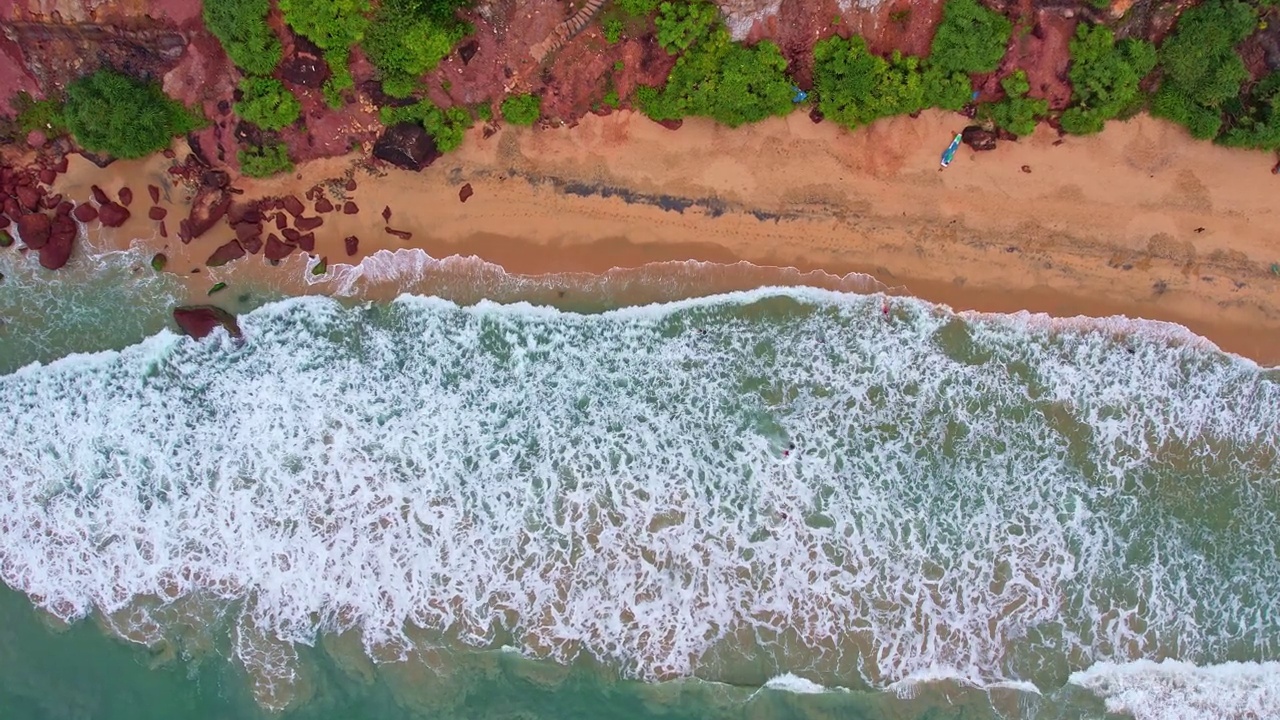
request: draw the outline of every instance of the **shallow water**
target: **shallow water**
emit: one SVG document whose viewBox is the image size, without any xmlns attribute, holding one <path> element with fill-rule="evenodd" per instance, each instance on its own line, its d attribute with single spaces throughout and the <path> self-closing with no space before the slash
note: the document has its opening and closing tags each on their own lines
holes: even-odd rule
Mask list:
<svg viewBox="0 0 1280 720">
<path fill-rule="evenodd" d="M 810 288 L 774 288 L 684 300 L 702 272 L 724 290 L 758 278 L 712 266 L 617 278 L 519 281 L 473 265 L 455 276 L 406 264 L 408 285 L 469 304 L 411 294 L 380 302 L 303 298 L 265 304 L 240 318 L 245 337 L 191 341 L 160 329 L 181 287 L 120 264 L 60 288 L 10 259 L 0 293 L 7 334 L 0 348 L 0 468 L 0 579 L 20 593 L 4 595 L 4 655 L 44 658 L 34 663 L 0 663 L 0 701 L 32 717 L 74 717 L 80 695 L 114 718 L 148 703 L 185 702 L 188 717 L 248 716 L 276 710 L 300 717 L 1101 717 L 1106 710 L 1152 719 L 1280 716 L 1280 542 L 1275 539 L 1280 398 L 1277 376 L 1168 325 L 1122 321 L 1052 321 L 1039 316 L 957 316 L 918 300 L 867 295 Z M 262 288 L 232 288 L 246 309 L 279 295 Z M 41 671 L 72 655 L 87 669 L 72 676 Z M 339 271 L 343 292 L 377 294 Z M 74 624 L 64 633 L 45 629 L 48 615 Z"/>
</svg>

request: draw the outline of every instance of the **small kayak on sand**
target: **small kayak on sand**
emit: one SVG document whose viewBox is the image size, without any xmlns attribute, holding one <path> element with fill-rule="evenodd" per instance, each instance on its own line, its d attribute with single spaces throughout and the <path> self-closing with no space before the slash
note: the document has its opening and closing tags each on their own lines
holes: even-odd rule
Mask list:
<svg viewBox="0 0 1280 720">
<path fill-rule="evenodd" d="M 962 134 L 957 134 L 950 144 L 942 154 L 940 164 L 943 169 L 947 168 L 952 162 L 962 140 Z"/>
</svg>

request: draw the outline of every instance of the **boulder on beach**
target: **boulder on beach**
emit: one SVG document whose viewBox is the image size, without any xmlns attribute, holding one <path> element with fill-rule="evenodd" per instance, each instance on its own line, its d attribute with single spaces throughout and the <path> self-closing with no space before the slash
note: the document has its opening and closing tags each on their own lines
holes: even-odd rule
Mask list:
<svg viewBox="0 0 1280 720">
<path fill-rule="evenodd" d="M 358 206 L 353 201 L 346 201 L 343 206 L 342 213 L 348 215 L 356 215 L 359 211 Z"/>
<path fill-rule="evenodd" d="M 354 192 L 358 186 L 356 180 L 353 178 L 348 178 L 344 186 L 345 190 L 348 192 Z"/>
<path fill-rule="evenodd" d="M 418 122 L 402 122 L 387 128 L 375 143 L 373 151 L 374 157 L 402 168 L 418 172 L 442 156 L 434 140 Z"/>
<path fill-rule="evenodd" d="M 91 185 L 91 191 L 94 201 L 101 205 L 111 202 L 110 197 L 97 185 Z"/>
<path fill-rule="evenodd" d="M 389 206 L 385 206 L 381 214 L 385 222 L 389 222 L 392 216 L 392 212 Z"/>
<path fill-rule="evenodd" d="M 305 210 L 305 208 L 301 201 L 295 195 L 289 195 L 281 199 L 283 209 L 296 218 L 302 215 Z"/>
<path fill-rule="evenodd" d="M 77 205 L 72 212 L 72 216 L 77 220 L 84 223 L 92 222 L 94 220 L 98 219 L 99 214 L 97 209 L 88 203 Z"/>
<path fill-rule="evenodd" d="M 28 186 L 20 186 L 16 188 L 16 197 L 20 206 L 29 211 L 33 211 L 39 208 L 41 199 L 41 193 L 35 188 Z"/>
<path fill-rule="evenodd" d="M 344 239 L 344 246 L 347 256 L 351 257 L 357 255 L 359 243 L 358 237 L 354 236 L 349 236 Z"/>
<path fill-rule="evenodd" d="M 48 241 L 39 251 L 39 261 L 42 267 L 51 270 L 58 270 L 67 263 L 72 253 L 75 240 L 78 234 L 78 227 L 73 220 L 65 216 L 58 216 L 53 219 L 51 233 Z"/>
<path fill-rule="evenodd" d="M 395 229 L 389 227 L 384 227 L 384 231 L 387 233 L 397 237 L 402 240 L 410 240 L 412 237 L 412 232 Z"/>
<path fill-rule="evenodd" d="M 128 187 L 122 187 L 118 193 L 120 204 L 127 207 L 130 206 L 133 198 L 132 190 Z"/>
<path fill-rule="evenodd" d="M 202 339 L 212 333 L 216 327 L 222 326 L 232 337 L 240 337 L 241 333 L 234 315 L 216 306 L 200 305 L 176 307 L 173 312 L 174 320 L 182 333 L 196 339 Z"/>
<path fill-rule="evenodd" d="M 56 181 L 57 173 L 51 168 L 45 168 L 39 171 L 38 176 L 41 182 L 46 185 L 51 185 Z"/>
<path fill-rule="evenodd" d="M 268 235 L 266 242 L 264 253 L 267 260 L 273 263 L 277 263 L 282 260 L 290 254 L 296 249 L 295 245 L 282 242 L 274 233 Z"/>
<path fill-rule="evenodd" d="M 198 191 L 196 196 L 192 203 L 188 217 L 180 229 L 180 236 L 185 243 L 200 237 L 220 221 L 225 215 L 230 207 L 233 197 L 223 189 L 207 187 Z"/>
<path fill-rule="evenodd" d="M 244 249 L 237 240 L 231 240 L 215 250 L 206 261 L 206 266 L 211 267 L 215 267 L 220 266 L 237 259 L 242 258 L 246 254 Z"/>
<path fill-rule="evenodd" d="M 318 213 L 328 213 L 334 210 L 333 204 L 325 197 L 321 196 L 315 203 L 315 211 Z"/>
<path fill-rule="evenodd" d="M 116 203 L 110 201 L 101 205 L 99 209 L 99 221 L 106 227 L 116 228 L 122 226 L 130 217 L 131 213 L 124 207 Z"/>
<path fill-rule="evenodd" d="M 471 183 L 466 183 L 459 189 L 459 198 L 461 202 L 465 203 L 474 193 Z"/>
<path fill-rule="evenodd" d="M 149 219 L 156 221 L 163 220 L 167 215 L 167 211 L 165 208 L 158 206 L 152 206 L 148 212 Z"/>
<path fill-rule="evenodd" d="M 148 191 L 154 205 L 160 201 L 160 190 L 157 186 L 153 185 L 148 185 Z"/>
<path fill-rule="evenodd" d="M 50 218 L 42 213 L 29 213 L 18 218 L 17 225 L 18 232 L 24 244 L 29 248 L 38 250 L 48 242 L 52 228 Z"/>
<path fill-rule="evenodd" d="M 313 230 L 321 226 L 324 222 L 323 218 L 317 217 L 298 217 L 295 221 L 295 227 L 299 230 L 304 232 Z"/>
<path fill-rule="evenodd" d="M 301 249 L 307 252 L 312 252 L 315 248 L 315 233 L 309 232 L 299 236 L 297 242 L 297 246 Z"/>
<path fill-rule="evenodd" d="M 962 132 L 962 141 L 976 151 L 987 151 L 995 149 L 997 142 L 997 133 L 975 125 L 966 127 Z"/>
</svg>

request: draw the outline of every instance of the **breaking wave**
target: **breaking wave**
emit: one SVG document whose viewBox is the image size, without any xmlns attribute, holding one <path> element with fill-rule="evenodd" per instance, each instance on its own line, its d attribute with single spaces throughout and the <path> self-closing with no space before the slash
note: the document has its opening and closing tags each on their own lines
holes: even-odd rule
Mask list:
<svg viewBox="0 0 1280 720">
<path fill-rule="evenodd" d="M 392 659 L 425 642 L 511 648 L 564 663 L 586 653 L 638 678 L 709 677 L 762 654 L 777 676 L 825 686 L 880 688 L 937 676 L 980 686 L 1057 688 L 1072 671 L 1165 656 L 1192 665 L 1269 660 L 1280 647 L 1280 562 L 1274 541 L 1280 396 L 1276 375 L 1164 325 L 956 316 L 923 302 L 899 298 L 883 319 L 880 297 L 772 288 L 596 314 L 577 314 L 523 304 L 469 306 L 413 296 L 350 308 L 319 297 L 278 302 L 242 316 L 243 342 L 219 335 L 199 343 L 164 332 L 123 351 L 74 356 L 0 377 L 0 579 L 67 621 L 99 611 L 130 637 L 147 640 L 170 633 L 176 610 L 234 622 L 236 653 L 270 688 L 289 681 L 296 643 L 313 644 L 318 634 L 358 630 L 371 656 Z M 1144 671 L 1107 682 L 1072 676 L 1124 708 L 1150 684 Z"/>
</svg>

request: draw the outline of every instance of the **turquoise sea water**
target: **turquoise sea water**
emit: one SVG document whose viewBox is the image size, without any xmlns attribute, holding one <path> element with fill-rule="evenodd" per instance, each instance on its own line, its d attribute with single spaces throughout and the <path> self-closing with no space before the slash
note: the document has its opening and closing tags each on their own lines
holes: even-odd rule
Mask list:
<svg viewBox="0 0 1280 720">
<path fill-rule="evenodd" d="M 329 289 L 349 297 L 280 299 L 272 288 L 233 288 L 245 337 L 190 341 L 163 328 L 180 288 L 124 254 L 84 262 L 54 284 L 12 253 L 0 256 L 0 438 L 0 616 L 1 717 L 598 718 L 1096 718 L 1260 718 L 1280 715 L 1280 540 L 1276 539 L 1280 374 L 1220 352 L 1177 328 L 1149 323 L 964 315 L 900 297 L 882 318 L 882 296 L 808 288 L 770 288 L 687 299 L 702 272 L 727 289 L 724 270 L 697 266 L 623 278 L 520 281 L 400 262 L 405 289 L 444 295 L 360 301 L 363 279 L 339 273 Z"/>
</svg>

